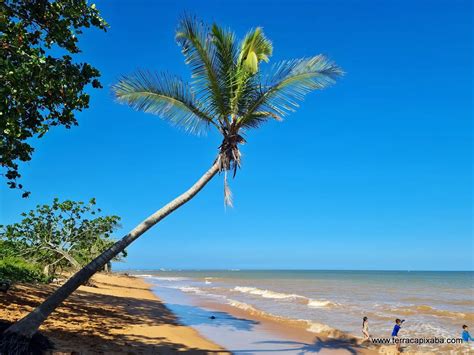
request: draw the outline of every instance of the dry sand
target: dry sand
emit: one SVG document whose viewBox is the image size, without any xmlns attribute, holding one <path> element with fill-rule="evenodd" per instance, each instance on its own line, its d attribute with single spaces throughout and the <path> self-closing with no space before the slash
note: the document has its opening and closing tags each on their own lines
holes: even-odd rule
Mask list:
<svg viewBox="0 0 474 355">
<path fill-rule="evenodd" d="M 59 308 L 52 314 L 40 329 L 42 333 L 50 338 L 56 346 L 54 353 L 97 354 L 166 354 L 181 352 L 201 354 L 210 353 L 228 353 L 221 347 L 204 338 L 193 328 L 181 325 L 176 318 L 151 291 L 149 285 L 142 279 L 122 275 L 96 274 L 93 279 L 94 287 L 82 286 Z M 58 286 L 47 285 L 23 285 L 17 284 L 5 295 L 0 293 L 0 319 L 11 321 L 15 321 L 29 312 Z"/>
</svg>

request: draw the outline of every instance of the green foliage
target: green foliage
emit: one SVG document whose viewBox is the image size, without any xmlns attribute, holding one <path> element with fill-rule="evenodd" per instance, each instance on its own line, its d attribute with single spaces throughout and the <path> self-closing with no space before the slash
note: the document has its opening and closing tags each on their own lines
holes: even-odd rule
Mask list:
<svg viewBox="0 0 474 355">
<path fill-rule="evenodd" d="M 156 74 L 140 71 L 128 77 L 115 86 L 115 92 L 120 96 L 122 101 L 127 103 L 134 108 L 141 111 L 159 115 L 165 115 L 171 123 L 177 126 L 184 127 L 184 129 L 194 133 L 202 132 L 213 120 L 209 117 L 195 105 L 194 98 L 189 85 L 178 78 L 164 73 Z"/>
<path fill-rule="evenodd" d="M 258 63 L 261 61 L 268 62 L 269 58 L 272 54 L 273 50 L 272 44 L 264 35 L 261 28 L 259 27 L 254 30 L 250 31 L 246 36 L 242 42 L 238 61 L 245 69 L 252 74 L 258 73 Z"/>
<path fill-rule="evenodd" d="M 101 253 L 110 247 L 115 242 L 111 237 L 113 230 L 117 228 L 120 218 L 116 216 L 97 216 L 102 211 L 96 207 L 95 199 L 91 199 L 88 203 L 67 200 L 62 202 L 55 198 L 51 205 L 38 205 L 36 209 L 22 214 L 23 219 L 17 223 L 5 226 L 0 226 L 0 246 L 4 250 L 0 253 L 0 257 L 8 257 L 12 255 L 21 256 L 29 261 L 40 266 L 48 273 L 52 273 L 66 269 L 77 269 L 91 261 Z M 121 257 L 127 255 L 123 253 Z"/>
<path fill-rule="evenodd" d="M 273 51 L 272 43 L 265 36 L 260 27 L 250 31 L 237 46 L 235 34 L 214 24 L 210 27 L 192 17 L 186 16 L 181 20 L 176 33 L 176 40 L 181 47 L 186 63 L 190 66 L 193 80 L 189 85 L 180 79 L 164 74 L 153 74 L 142 72 L 123 77 L 113 88 L 117 101 L 128 104 L 136 109 L 155 114 L 192 132 L 200 132 L 195 127 L 204 127 L 215 126 L 224 136 L 254 127 L 270 119 L 280 119 L 289 112 L 293 111 L 309 92 L 324 88 L 334 83 L 336 78 L 342 74 L 342 70 L 334 63 L 321 55 L 277 63 L 267 74 L 260 71 L 260 63 L 269 61 Z"/>
<path fill-rule="evenodd" d="M 0 2 L 0 94 L 0 166 L 10 188 L 24 188 L 17 181 L 20 176 L 18 162 L 31 160 L 34 149 L 27 141 L 32 137 L 41 138 L 51 127 L 61 125 L 68 128 L 78 124 L 74 112 L 88 108 L 89 96 L 84 90 L 90 82 L 94 88 L 102 87 L 98 81 L 99 71 L 87 63 L 74 63 L 71 54 L 80 53 L 77 35 L 82 34 L 82 28 L 95 27 L 105 30 L 108 25 L 100 16 L 94 5 L 88 5 L 86 0 L 73 1 L 69 0 L 40 1 L 24 0 L 6 0 Z M 28 196 L 29 192 L 24 192 L 23 197 Z"/>
<path fill-rule="evenodd" d="M 1 240 L 0 238 L 0 259 L 17 256 L 21 254 L 21 251 L 24 250 L 24 246 L 21 242 L 14 240 Z"/>
<path fill-rule="evenodd" d="M 9 257 L 0 259 L 0 280 L 8 280 L 12 282 L 35 282 L 46 283 L 51 281 L 51 277 L 44 275 L 40 267 L 35 264 L 29 263 L 23 259 L 16 257 Z"/>
<path fill-rule="evenodd" d="M 139 110 L 156 115 L 193 133 L 200 133 L 213 126 L 221 133 L 223 139 L 217 159 L 220 167 L 220 172 L 224 172 L 224 199 L 227 204 L 231 204 L 231 194 L 227 184 L 226 172 L 231 171 L 235 175 L 240 163 L 239 145 L 245 143 L 244 135 L 247 130 L 258 127 L 263 123 L 273 119 L 280 121 L 285 116 L 296 109 L 308 93 L 331 86 L 343 72 L 337 65 L 322 55 L 280 62 L 273 66 L 269 72 L 265 73 L 261 70 L 262 64 L 268 62 L 273 52 L 273 46 L 260 27 L 250 31 L 238 45 L 234 33 L 215 24 L 208 26 L 192 16 L 184 16 L 180 22 L 176 34 L 176 40 L 191 70 L 193 80 L 189 85 L 182 80 L 164 73 L 154 74 L 144 71 L 123 77 L 113 88 L 117 100 Z"/>
</svg>

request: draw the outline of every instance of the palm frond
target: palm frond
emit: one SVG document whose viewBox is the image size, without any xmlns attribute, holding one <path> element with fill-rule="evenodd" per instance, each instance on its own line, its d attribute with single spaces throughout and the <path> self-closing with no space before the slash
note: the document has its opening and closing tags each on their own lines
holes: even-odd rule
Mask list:
<svg viewBox="0 0 474 355">
<path fill-rule="evenodd" d="M 321 54 L 314 57 L 280 62 L 273 67 L 273 72 L 261 87 L 259 93 L 252 104 L 248 106 L 245 114 L 240 118 L 238 123 L 242 126 L 256 126 L 258 120 L 262 121 L 262 117 L 255 117 L 255 112 L 259 111 L 270 112 L 279 117 L 283 117 L 289 113 L 294 111 L 299 106 L 298 102 L 303 100 L 306 94 L 312 91 L 325 88 L 334 83 L 336 78 L 343 74 L 342 70 L 334 63 Z"/>
<path fill-rule="evenodd" d="M 256 29 L 249 31 L 242 42 L 239 57 L 239 64 L 241 64 L 249 71 L 254 74 L 258 71 L 258 62 L 263 61 L 268 62 L 271 55 L 273 51 L 273 47 L 271 41 L 266 38 L 263 32 L 261 27 L 257 27 Z"/>
<path fill-rule="evenodd" d="M 230 188 L 228 181 L 227 175 L 227 171 L 225 171 L 224 174 L 224 206 L 234 207 L 233 206 L 233 202 L 232 191 Z"/>
<path fill-rule="evenodd" d="M 216 50 L 216 63 L 217 77 L 219 84 L 219 88 L 225 108 L 225 112 L 222 112 L 224 117 L 228 116 L 230 112 L 230 100 L 232 96 L 233 80 L 234 82 L 237 57 L 237 47 L 235 41 L 235 34 L 229 30 L 220 27 L 215 24 L 212 27 L 212 34 L 213 40 Z"/>
<path fill-rule="evenodd" d="M 182 49 L 182 52 L 185 57 L 185 62 L 190 65 L 192 74 L 194 80 L 192 84 L 199 99 L 212 109 L 216 115 L 223 117 L 227 111 L 220 89 L 217 66 L 217 56 L 216 47 L 213 42 L 209 27 L 202 22 L 191 16 L 185 15 L 180 22 L 176 32 L 176 40 Z"/>
<path fill-rule="evenodd" d="M 243 111 L 254 99 L 258 94 L 257 90 L 259 82 L 257 76 L 259 69 L 259 63 L 263 61 L 267 62 L 273 51 L 272 42 L 266 38 L 261 28 L 257 27 L 256 29 L 249 31 L 241 43 L 233 82 L 233 93 L 231 99 L 231 112 L 234 118 L 239 116 Z"/>
<path fill-rule="evenodd" d="M 275 112 L 263 111 L 260 111 L 250 114 L 244 121 L 240 123 L 241 127 L 250 128 L 257 128 L 263 123 L 271 119 L 273 119 L 277 121 L 282 121 L 282 117 L 280 115 L 273 113 Z"/>
<path fill-rule="evenodd" d="M 157 115 L 175 125 L 180 127 L 189 132 L 196 134 L 200 134 L 211 124 L 216 125 L 203 107 L 196 100 L 190 89 L 189 85 L 178 78 L 165 73 L 153 73 L 145 71 L 139 71 L 131 75 L 122 77 L 119 82 L 112 87 L 114 93 L 117 100 L 121 103 L 125 103 L 137 110 Z"/>
</svg>

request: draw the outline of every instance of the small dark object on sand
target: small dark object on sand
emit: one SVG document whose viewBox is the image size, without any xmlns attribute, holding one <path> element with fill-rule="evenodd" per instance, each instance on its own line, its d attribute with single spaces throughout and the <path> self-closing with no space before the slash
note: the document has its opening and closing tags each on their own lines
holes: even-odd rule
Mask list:
<svg viewBox="0 0 474 355">
<path fill-rule="evenodd" d="M 95 284 L 90 280 L 90 279 L 86 281 L 81 285 L 94 288 L 98 288 L 99 287 Z"/>
<path fill-rule="evenodd" d="M 213 315 L 208 318 L 212 319 L 216 319 L 217 318 Z"/>
<path fill-rule="evenodd" d="M 9 281 L 0 281 L 0 292 L 7 293 L 11 285 Z"/>
</svg>

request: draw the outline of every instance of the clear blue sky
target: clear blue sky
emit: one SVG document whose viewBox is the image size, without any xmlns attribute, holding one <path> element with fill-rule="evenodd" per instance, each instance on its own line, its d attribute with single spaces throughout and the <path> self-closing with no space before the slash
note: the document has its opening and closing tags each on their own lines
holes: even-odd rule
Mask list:
<svg viewBox="0 0 474 355">
<path fill-rule="evenodd" d="M 80 126 L 68 131 L 59 127 L 37 142 L 33 161 L 22 165 L 23 182 L 32 192 L 30 199 L 20 199 L 18 192 L 1 187 L 1 223 L 17 222 L 21 212 L 54 198 L 84 200 L 95 197 L 105 213 L 121 215 L 123 228 L 116 233 L 120 236 L 194 182 L 212 163 L 220 143 L 217 134 L 200 137 L 187 135 L 155 117 L 114 103 L 109 88 L 120 76 L 140 68 L 171 71 L 188 79 L 189 73 L 174 39 L 174 32 L 179 16 L 186 10 L 208 21 L 232 27 L 240 37 L 251 27 L 262 26 L 274 45 L 272 61 L 324 53 L 336 61 L 348 73 L 335 87 L 308 96 L 301 109 L 283 122 L 272 122 L 248 134 L 248 144 L 243 147 L 243 168 L 231 182 L 235 198 L 235 208 L 224 210 L 222 194 L 222 178 L 218 177 L 190 203 L 158 225 L 129 248 L 128 263 L 117 267 L 145 268 L 251 268 L 473 270 L 472 198 L 472 10 L 470 1 L 231 1 L 195 1 L 149 1 L 98 1 L 97 6 L 111 26 L 109 32 L 89 31 L 81 38 L 82 58 L 101 69 L 104 90 L 93 91 L 90 109 L 78 115 Z"/>
</svg>

